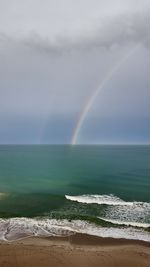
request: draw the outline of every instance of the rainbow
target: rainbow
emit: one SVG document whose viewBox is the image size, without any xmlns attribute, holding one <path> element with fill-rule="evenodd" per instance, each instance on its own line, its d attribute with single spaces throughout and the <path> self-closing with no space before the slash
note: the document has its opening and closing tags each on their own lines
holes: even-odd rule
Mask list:
<svg viewBox="0 0 150 267">
<path fill-rule="evenodd" d="M 139 45 L 135 47 L 134 48 L 118 62 L 117 63 L 113 69 L 111 69 L 103 80 L 90 96 L 87 101 L 80 114 L 78 119 L 74 130 L 73 133 L 71 140 L 71 145 L 76 145 L 77 143 L 78 136 L 83 124 L 86 117 L 87 117 L 88 113 L 92 106 L 96 98 L 100 92 L 113 77 L 118 71 L 121 67 L 131 56 L 135 50 Z"/>
</svg>

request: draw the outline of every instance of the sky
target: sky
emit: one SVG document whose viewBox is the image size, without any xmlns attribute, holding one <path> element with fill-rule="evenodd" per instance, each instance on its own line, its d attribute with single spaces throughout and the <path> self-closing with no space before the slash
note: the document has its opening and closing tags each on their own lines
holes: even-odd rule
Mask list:
<svg viewBox="0 0 150 267">
<path fill-rule="evenodd" d="M 77 144 L 150 144 L 150 26 L 150 0 L 51 0 L 0 0 L 0 144 L 37 144 L 48 143 L 69 144 L 73 142 Z"/>
</svg>

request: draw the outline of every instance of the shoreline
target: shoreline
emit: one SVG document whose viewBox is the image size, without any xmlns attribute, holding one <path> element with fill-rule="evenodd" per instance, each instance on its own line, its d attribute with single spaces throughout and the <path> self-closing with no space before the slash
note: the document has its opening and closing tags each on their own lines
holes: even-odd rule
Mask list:
<svg viewBox="0 0 150 267">
<path fill-rule="evenodd" d="M 57 244 L 58 243 L 62 243 L 63 245 L 63 242 L 67 243 L 67 241 L 70 245 L 93 246 L 103 246 L 101 245 L 108 246 L 112 246 L 131 245 L 139 245 L 143 246 L 150 247 L 150 242 L 141 240 L 131 239 L 122 238 L 104 237 L 100 237 L 95 235 L 91 235 L 82 233 L 75 233 L 70 235 L 64 236 L 39 236 L 27 236 L 19 238 L 15 240 L 0 240 L 0 245 L 5 244 L 29 244 L 31 243 L 37 245 L 41 243 L 41 242 L 46 245 L 48 241 L 50 245 L 53 242 Z"/>
<path fill-rule="evenodd" d="M 135 266 L 148 267 L 150 264 L 150 242 L 148 242 L 137 240 L 120 239 L 108 238 L 104 238 L 95 236 L 91 236 L 86 234 L 76 234 L 71 236 L 63 237 L 30 237 L 16 241 L 11 242 L 1 241 L 0 244 L 0 266 L 5 267 L 32 266 L 41 267 L 39 266 L 46 267 L 50 266 L 59 267 L 76 267 L 74 266 L 81 267 L 79 266 L 88 267 L 98 266 L 109 267 L 107 266 L 114 267 L 119 266 L 126 267 Z"/>
</svg>

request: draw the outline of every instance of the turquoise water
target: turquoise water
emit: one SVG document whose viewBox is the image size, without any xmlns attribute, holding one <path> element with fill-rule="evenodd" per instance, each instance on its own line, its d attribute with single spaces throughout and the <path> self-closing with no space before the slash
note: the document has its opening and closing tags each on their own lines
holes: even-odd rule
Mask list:
<svg viewBox="0 0 150 267">
<path fill-rule="evenodd" d="M 109 221 L 116 220 L 120 222 L 143 223 L 150 224 L 150 218 L 149 214 L 150 208 L 150 146 L 80 146 L 58 145 L 0 145 L 0 218 L 28 217 L 37 218 L 35 217 L 54 219 L 76 219 L 92 221 L 103 223 L 97 218 L 102 218 Z M 74 195 L 75 199 L 69 197 Z"/>
</svg>

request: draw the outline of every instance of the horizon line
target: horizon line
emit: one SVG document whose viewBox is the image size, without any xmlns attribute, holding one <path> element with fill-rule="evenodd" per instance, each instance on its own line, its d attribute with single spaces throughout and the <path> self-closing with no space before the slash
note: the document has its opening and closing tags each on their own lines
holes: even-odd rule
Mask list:
<svg viewBox="0 0 150 267">
<path fill-rule="evenodd" d="M 136 146 L 140 145 L 138 146 L 150 145 L 150 141 L 149 143 L 84 143 L 78 144 L 62 143 L 0 143 L 0 147 L 2 145 L 40 145 L 38 146 L 43 145 L 63 145 L 61 146 L 65 145 L 74 147 L 77 146 L 107 146 L 111 145 L 118 146 L 116 145 L 121 146 L 121 145 L 124 146 Z"/>
</svg>

